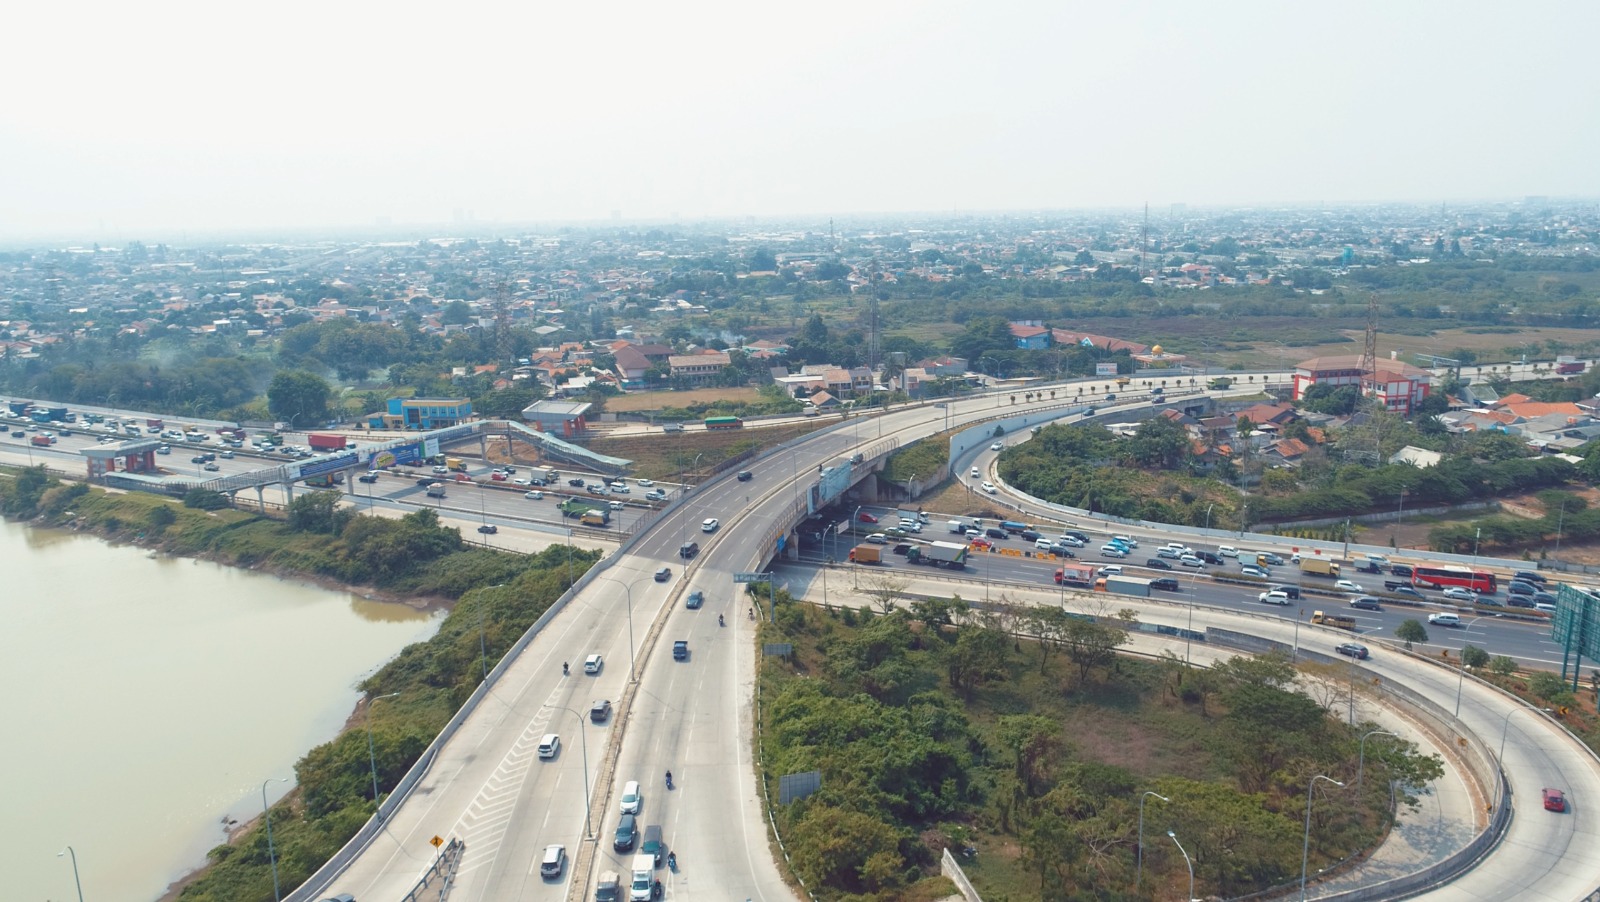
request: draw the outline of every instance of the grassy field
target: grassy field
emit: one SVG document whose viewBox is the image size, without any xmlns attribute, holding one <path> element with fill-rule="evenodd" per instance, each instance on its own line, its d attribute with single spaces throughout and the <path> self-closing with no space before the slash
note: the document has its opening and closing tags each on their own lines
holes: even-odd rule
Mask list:
<svg viewBox="0 0 1600 902">
<path fill-rule="evenodd" d="M 633 475 L 660 480 L 677 480 L 680 470 L 690 467 L 698 454 L 698 470 L 707 473 L 719 462 L 754 448 L 768 447 L 811 432 L 819 427 L 815 421 L 767 428 L 702 431 L 596 438 L 585 445 L 594 451 L 635 461 Z"/>
<path fill-rule="evenodd" d="M 631 393 L 606 399 L 606 410 L 614 412 L 637 412 L 658 410 L 669 407 L 685 407 L 691 404 L 723 400 L 744 403 L 754 403 L 760 399 L 757 390 L 751 387 L 723 388 L 718 387 L 676 391 L 667 390 Z"/>
</svg>

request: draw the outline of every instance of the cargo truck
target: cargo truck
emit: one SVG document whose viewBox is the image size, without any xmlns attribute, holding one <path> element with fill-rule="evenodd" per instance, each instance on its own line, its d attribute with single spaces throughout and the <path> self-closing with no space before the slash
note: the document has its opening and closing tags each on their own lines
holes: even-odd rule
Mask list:
<svg viewBox="0 0 1600 902">
<path fill-rule="evenodd" d="M 1320 558 L 1303 558 L 1300 563 L 1300 572 L 1332 578 L 1338 578 L 1340 574 L 1340 564 Z"/>
<path fill-rule="evenodd" d="M 466 466 L 461 458 L 453 457 L 445 457 L 445 465 L 448 469 L 462 472 L 466 472 Z"/>
<path fill-rule="evenodd" d="M 874 564 L 881 563 L 881 550 L 879 545 L 863 544 L 852 549 L 849 554 L 849 561 L 856 563 L 867 563 Z"/>
<path fill-rule="evenodd" d="M 55 441 L 54 437 L 42 435 L 33 435 L 30 440 L 32 445 L 47 447 Z"/>
<path fill-rule="evenodd" d="M 582 516 L 580 521 L 582 525 L 590 526 L 603 527 L 609 525 L 610 515 L 609 510 L 592 508 L 585 511 Z"/>
<path fill-rule="evenodd" d="M 343 435 L 315 433 L 308 433 L 307 440 L 309 447 L 316 451 L 330 451 L 345 450 L 347 443 L 346 439 Z"/>
<path fill-rule="evenodd" d="M 1321 609 L 1313 612 L 1311 623 L 1355 631 L 1357 625 L 1354 619 L 1348 616 L 1325 614 Z"/>
<path fill-rule="evenodd" d="M 1113 594 L 1141 597 L 1149 597 L 1151 580 L 1142 578 L 1118 576 L 1108 576 L 1096 580 L 1094 587 L 1095 591 L 1101 591 Z"/>
<path fill-rule="evenodd" d="M 1061 585 L 1088 588 L 1093 587 L 1095 578 L 1093 566 L 1081 564 L 1067 564 L 1055 571 L 1055 582 Z"/>
<path fill-rule="evenodd" d="M 1555 371 L 1557 375 L 1574 375 L 1584 373 L 1586 366 L 1586 362 L 1567 356 L 1558 356 L 1556 362 L 1556 366 Z"/>
<path fill-rule="evenodd" d="M 7 402 L 7 406 L 12 416 L 21 418 L 26 415 L 28 408 L 32 405 L 32 401 L 22 400 Z"/>
<path fill-rule="evenodd" d="M 567 517 L 583 517 L 592 507 L 592 502 L 582 499 L 573 498 L 560 503 L 559 508 L 563 515 Z"/>
<path fill-rule="evenodd" d="M 155 433 L 159 433 L 165 428 L 163 419 L 155 418 L 147 418 L 145 422 L 148 430 Z M 100 422 L 98 418 L 90 422 Z"/>
<path fill-rule="evenodd" d="M 968 552 L 968 545 L 937 541 L 926 545 L 914 546 L 908 550 L 907 559 L 909 563 L 942 566 L 957 570 L 963 569 Z"/>
<path fill-rule="evenodd" d="M 446 488 L 445 484 L 436 482 L 428 486 L 426 493 L 427 497 L 442 498 L 446 497 Z"/>
</svg>

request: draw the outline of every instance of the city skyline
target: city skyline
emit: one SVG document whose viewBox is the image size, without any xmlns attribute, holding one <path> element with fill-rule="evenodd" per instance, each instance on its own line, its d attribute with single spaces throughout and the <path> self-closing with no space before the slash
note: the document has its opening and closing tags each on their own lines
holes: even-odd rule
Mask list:
<svg viewBox="0 0 1600 902">
<path fill-rule="evenodd" d="M 343 230 L 447 224 L 586 223 L 1139 208 L 1280 207 L 1600 197 L 1600 178 L 1586 162 L 1600 138 L 1600 90 L 1583 71 L 1583 42 L 1600 11 L 1571 5 L 1516 10 L 1481 4 L 1347 4 L 1333 17 L 1323 11 L 1243 3 L 1210 10 L 1165 3 L 1079 10 L 1025 1 L 977 10 L 950 4 L 821 4 L 801 14 L 707 1 L 665 8 L 550 9 L 479 3 L 441 17 L 424 5 L 318 7 L 306 4 L 222 10 L 186 3 L 139 10 L 97 3 L 8 13 L 15 33 L 32 35 L 0 67 L 17 92 L 0 116 L 0 239 L 126 240 L 181 233 Z"/>
</svg>

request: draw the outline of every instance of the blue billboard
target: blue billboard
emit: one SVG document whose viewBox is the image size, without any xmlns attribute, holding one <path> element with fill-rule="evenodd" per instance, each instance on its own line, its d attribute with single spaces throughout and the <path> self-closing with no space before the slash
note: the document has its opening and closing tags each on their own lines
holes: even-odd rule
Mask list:
<svg viewBox="0 0 1600 902">
<path fill-rule="evenodd" d="M 303 479 L 321 475 L 356 466 L 358 462 L 358 455 L 354 453 L 344 453 L 323 458 L 310 460 L 298 466 L 298 474 L 294 479 Z"/>
</svg>

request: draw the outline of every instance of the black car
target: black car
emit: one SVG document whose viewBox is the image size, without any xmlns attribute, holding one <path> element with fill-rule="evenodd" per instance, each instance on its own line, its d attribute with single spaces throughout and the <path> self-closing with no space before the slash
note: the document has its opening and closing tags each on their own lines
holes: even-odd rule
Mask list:
<svg viewBox="0 0 1600 902">
<path fill-rule="evenodd" d="M 1179 591 L 1179 584 L 1176 579 L 1169 577 L 1164 577 L 1151 580 L 1149 588 L 1157 590 L 1174 591 Z"/>
<path fill-rule="evenodd" d="M 681 545 L 679 551 L 679 556 L 684 559 L 690 559 L 697 555 L 700 549 L 697 542 L 689 542 Z"/>
<path fill-rule="evenodd" d="M 1507 584 L 1506 590 L 1509 595 L 1516 595 L 1533 596 L 1538 590 L 1534 585 L 1520 581 L 1514 580 Z"/>
<path fill-rule="evenodd" d="M 1508 595 L 1507 600 L 1509 606 L 1513 607 L 1533 609 L 1538 602 L 1538 595 L 1530 596 Z"/>
<path fill-rule="evenodd" d="M 742 482 L 745 481 L 750 481 L 753 477 L 752 471 L 744 470 L 737 473 L 737 480 Z"/>
<path fill-rule="evenodd" d="M 1159 558 L 1152 558 L 1145 561 L 1145 566 L 1149 568 L 1164 570 L 1173 570 L 1172 566 L 1165 561 Z"/>
<path fill-rule="evenodd" d="M 1202 561 L 1208 564 L 1221 566 L 1224 562 L 1223 559 L 1215 553 L 1204 551 L 1191 552 Z"/>
<path fill-rule="evenodd" d="M 903 556 L 908 555 L 911 545 L 910 543 L 899 543 L 892 547 L 892 553 Z"/>
<path fill-rule="evenodd" d="M 583 488 L 585 485 L 585 480 L 581 478 L 571 478 L 567 480 L 567 485 L 574 487 Z"/>
<path fill-rule="evenodd" d="M 1401 585 L 1389 590 L 1394 594 L 1412 598 L 1416 598 L 1420 599 L 1424 597 L 1421 592 L 1409 585 Z"/>
<path fill-rule="evenodd" d="M 623 814 L 614 835 L 614 849 L 618 851 L 627 851 L 632 849 L 637 839 L 637 829 L 635 816 L 631 814 Z"/>
<path fill-rule="evenodd" d="M 1536 604 L 1548 604 L 1553 605 L 1557 603 L 1556 595 L 1546 592 L 1538 592 L 1533 595 L 1531 600 Z"/>
<path fill-rule="evenodd" d="M 1334 648 L 1337 653 L 1359 659 L 1366 659 L 1369 655 L 1368 649 L 1363 645 L 1356 643 L 1343 643 Z"/>
<path fill-rule="evenodd" d="M 671 577 L 671 571 L 669 567 L 664 566 L 657 569 L 654 573 L 654 581 L 659 582 L 667 582 Z"/>
<path fill-rule="evenodd" d="M 1531 571 L 1516 571 L 1513 575 L 1513 579 L 1535 584 L 1540 585 L 1544 584 L 1547 580 L 1545 576 Z"/>
<path fill-rule="evenodd" d="M 985 529 L 985 534 L 988 538 L 995 539 L 1005 539 L 1009 538 L 1009 534 L 1003 529 L 995 527 L 989 527 Z"/>
<path fill-rule="evenodd" d="M 1065 530 L 1060 534 L 1064 537 L 1070 537 L 1087 544 L 1089 540 L 1086 534 L 1078 531 L 1070 530 Z"/>
<path fill-rule="evenodd" d="M 364 483 L 375 483 L 378 481 L 379 477 L 377 473 L 365 473 L 358 476 L 358 481 Z"/>
<path fill-rule="evenodd" d="M 1042 534 L 1035 530 L 1031 529 L 1021 530 L 1019 534 L 1020 538 L 1029 541 L 1035 541 L 1042 537 Z"/>
<path fill-rule="evenodd" d="M 26 434 L 24 430 L 19 429 L 11 431 L 11 437 L 16 438 L 23 438 Z"/>
<path fill-rule="evenodd" d="M 1377 611 L 1381 610 L 1380 600 L 1374 597 L 1368 596 L 1363 596 L 1353 599 L 1349 604 L 1350 607 L 1359 609 Z"/>
<path fill-rule="evenodd" d="M 486 524 L 478 526 L 477 530 L 478 532 L 484 534 L 496 534 L 498 530 L 497 526 L 492 524 Z"/>
<path fill-rule="evenodd" d="M 1391 564 L 1390 569 L 1391 574 L 1398 577 L 1413 577 L 1413 568 L 1408 565 L 1400 564 Z"/>
<path fill-rule="evenodd" d="M 597 700 L 592 705 L 589 711 L 589 716 L 592 723 L 602 723 L 609 719 L 612 709 L 612 703 L 608 700 Z"/>
</svg>

